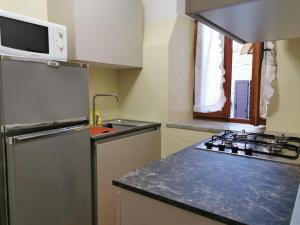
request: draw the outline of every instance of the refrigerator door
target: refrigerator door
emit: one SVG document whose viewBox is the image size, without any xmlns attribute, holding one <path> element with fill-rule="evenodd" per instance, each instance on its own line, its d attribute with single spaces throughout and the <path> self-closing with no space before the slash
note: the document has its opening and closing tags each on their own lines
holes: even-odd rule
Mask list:
<svg viewBox="0 0 300 225">
<path fill-rule="evenodd" d="M 1 59 L 0 64 L 0 125 L 28 124 L 40 122 L 71 120 L 69 119 L 88 117 L 88 73 L 87 68 L 62 64 L 58 68 L 51 67 L 44 63 L 38 62 L 20 61 Z"/>
<path fill-rule="evenodd" d="M 45 131 L 38 133 L 6 138 L 7 166 L 8 181 L 9 211 L 10 225 L 92 225 L 91 160 L 89 134 L 86 126 L 77 126 L 75 127 L 59 129 L 55 131 Z"/>
</svg>

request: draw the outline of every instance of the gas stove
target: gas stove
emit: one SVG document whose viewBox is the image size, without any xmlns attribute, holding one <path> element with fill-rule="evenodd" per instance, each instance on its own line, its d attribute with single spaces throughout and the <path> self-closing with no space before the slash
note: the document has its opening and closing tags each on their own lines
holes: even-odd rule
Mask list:
<svg viewBox="0 0 300 225">
<path fill-rule="evenodd" d="M 212 136 L 212 137 L 199 145 L 195 148 L 214 151 L 236 155 L 246 156 L 283 162 L 295 164 L 300 164 L 300 160 L 299 156 L 300 150 L 300 138 L 296 137 L 286 136 L 283 134 L 279 136 L 270 134 L 258 133 L 249 133 L 244 130 L 239 132 L 227 130 L 217 135 Z"/>
</svg>

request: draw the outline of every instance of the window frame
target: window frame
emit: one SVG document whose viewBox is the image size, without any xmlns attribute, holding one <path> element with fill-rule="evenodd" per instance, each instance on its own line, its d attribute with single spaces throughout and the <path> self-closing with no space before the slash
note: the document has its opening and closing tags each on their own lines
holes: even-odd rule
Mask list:
<svg viewBox="0 0 300 225">
<path fill-rule="evenodd" d="M 250 124 L 257 126 L 266 124 L 266 120 L 259 117 L 259 113 L 260 101 L 260 89 L 261 71 L 261 67 L 263 56 L 264 43 L 258 42 L 253 44 L 253 48 L 252 55 L 253 53 L 252 64 L 252 78 L 250 90 L 250 118 L 246 119 L 230 118 L 231 104 L 231 98 L 232 76 L 232 45 L 233 41 L 229 37 L 225 37 L 224 44 L 224 65 L 225 73 L 224 75 L 225 81 L 223 85 L 224 89 L 224 93 L 226 97 L 226 101 L 221 111 L 210 113 L 202 113 L 193 111 L 193 119 L 201 119 L 218 121 L 231 122 Z M 193 61 L 194 69 L 193 67 L 194 73 L 193 101 L 195 105 L 195 74 L 197 38 L 198 30 L 197 22 L 196 20 L 194 31 L 194 63 Z"/>
</svg>

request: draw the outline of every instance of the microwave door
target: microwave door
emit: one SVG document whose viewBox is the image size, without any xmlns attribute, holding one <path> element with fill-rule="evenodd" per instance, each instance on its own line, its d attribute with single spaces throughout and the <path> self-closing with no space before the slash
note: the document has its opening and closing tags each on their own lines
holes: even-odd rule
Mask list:
<svg viewBox="0 0 300 225">
<path fill-rule="evenodd" d="M 0 16 L 0 30 L 1 46 L 3 51 L 9 55 L 15 55 L 18 51 L 24 55 L 24 53 L 37 53 L 48 54 L 50 53 L 49 38 L 49 32 L 48 27 L 36 24 L 14 19 L 8 17 Z"/>
<path fill-rule="evenodd" d="M 62 129 L 12 137 L 6 139 L 8 186 L 10 223 L 15 225 L 92 225 L 91 180 L 91 159 L 89 135 L 86 126 L 76 126 Z"/>
</svg>

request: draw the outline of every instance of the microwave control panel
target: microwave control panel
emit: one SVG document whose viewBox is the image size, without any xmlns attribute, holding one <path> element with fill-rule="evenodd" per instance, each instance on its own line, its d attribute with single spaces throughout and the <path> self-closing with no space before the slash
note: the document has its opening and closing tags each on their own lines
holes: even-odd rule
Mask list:
<svg viewBox="0 0 300 225">
<path fill-rule="evenodd" d="M 67 61 L 67 36 L 66 27 L 61 25 L 55 24 L 54 27 L 54 49 L 55 59 L 59 61 Z"/>
</svg>

